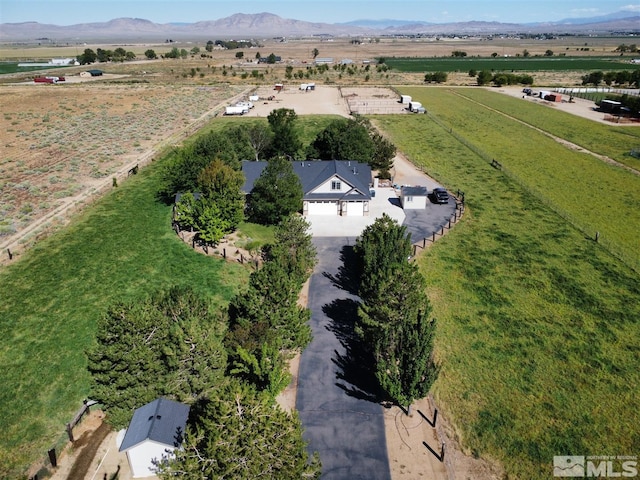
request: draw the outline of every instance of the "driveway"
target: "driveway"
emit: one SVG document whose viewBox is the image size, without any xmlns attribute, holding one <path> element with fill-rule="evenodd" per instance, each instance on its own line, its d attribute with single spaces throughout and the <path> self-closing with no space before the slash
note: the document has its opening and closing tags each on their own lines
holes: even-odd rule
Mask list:
<svg viewBox="0 0 640 480">
<path fill-rule="evenodd" d="M 313 238 L 319 261 L 310 282 L 308 305 L 311 311 L 312 342 L 302 353 L 299 372 L 296 406 L 305 431 L 304 438 L 309 443 L 308 450 L 319 452 L 322 465 L 322 479 L 391 479 L 387 453 L 383 409 L 376 395 L 372 373 L 362 367 L 371 363 L 362 359 L 363 355 L 354 336 L 353 327 L 357 311 L 357 296 L 347 290 L 353 286 L 343 265 L 344 258 L 349 257 L 355 236 Z"/>
</svg>

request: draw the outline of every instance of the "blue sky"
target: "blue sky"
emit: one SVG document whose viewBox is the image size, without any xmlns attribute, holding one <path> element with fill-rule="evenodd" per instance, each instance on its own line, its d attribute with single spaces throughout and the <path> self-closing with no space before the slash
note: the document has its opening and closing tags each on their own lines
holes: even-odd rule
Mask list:
<svg viewBox="0 0 640 480">
<path fill-rule="evenodd" d="M 219 19 L 235 13 L 254 13 L 269 12 L 285 18 L 309 21 L 335 23 L 361 19 L 394 19 L 441 23 L 473 20 L 524 23 L 560 20 L 566 18 L 592 17 L 616 12 L 622 10 L 633 10 L 640 15 L 640 3 L 628 0 L 438 0 L 397 1 L 389 0 L 319 0 L 255 0 L 251 1 L 237 0 L 155 0 L 86 0 L 80 1 L 58 0 L 0 0 L 0 23 L 12 23 L 30 21 L 61 25 L 69 25 L 88 22 L 101 22 L 121 17 L 135 17 L 150 20 L 157 23 L 188 22 Z"/>
</svg>

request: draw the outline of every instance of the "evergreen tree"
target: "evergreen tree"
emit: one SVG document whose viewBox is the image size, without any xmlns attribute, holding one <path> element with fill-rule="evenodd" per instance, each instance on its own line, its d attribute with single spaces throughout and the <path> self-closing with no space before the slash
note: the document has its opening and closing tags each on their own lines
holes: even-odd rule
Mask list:
<svg viewBox="0 0 640 480">
<path fill-rule="evenodd" d="M 222 340 L 225 331 L 223 319 L 211 311 L 206 301 L 188 288 L 173 288 L 166 292 L 161 292 L 150 298 L 129 303 L 122 303 L 112 306 L 99 321 L 96 342 L 88 351 L 88 369 L 92 376 L 92 397 L 104 405 L 109 423 L 117 428 L 126 426 L 134 410 L 160 396 L 164 396 L 188 403 L 212 390 L 221 380 L 226 369 L 227 359 Z"/>
<path fill-rule="evenodd" d="M 241 191 L 242 186 L 244 182 L 244 175 L 239 171 L 233 169 L 225 164 L 220 160 L 216 159 L 201 171 L 197 180 L 197 185 L 198 189 L 210 202 L 214 203 L 219 210 L 222 220 L 228 224 L 225 234 L 233 231 L 244 218 L 244 197 Z"/>
<path fill-rule="evenodd" d="M 221 387 L 218 392 L 192 409 L 182 448 L 175 451 L 175 457 L 158 465 L 160 478 L 167 480 L 178 477 L 186 479 L 233 479 L 237 480 L 263 478 L 293 480 L 320 478 L 320 464 L 316 453 L 310 459 L 302 435 L 302 426 L 296 413 L 289 414 L 245 385 L 232 381 Z"/>
<path fill-rule="evenodd" d="M 291 162 L 281 157 L 276 157 L 270 161 L 260 176 L 255 182 L 247 202 L 249 216 L 253 222 L 269 225 L 275 225 L 290 214 L 301 210 L 303 193 L 299 179 L 294 172 Z"/>
</svg>

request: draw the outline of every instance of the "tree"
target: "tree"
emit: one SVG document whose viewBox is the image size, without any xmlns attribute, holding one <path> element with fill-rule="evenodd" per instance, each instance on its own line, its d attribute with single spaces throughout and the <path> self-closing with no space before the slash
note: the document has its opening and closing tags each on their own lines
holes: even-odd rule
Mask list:
<svg viewBox="0 0 640 480">
<path fill-rule="evenodd" d="M 297 121 L 297 115 L 293 109 L 282 108 L 273 110 L 267 117 L 270 127 L 273 133 L 273 140 L 271 146 L 271 150 L 272 156 L 284 155 L 292 160 L 298 158 L 299 152 L 302 148 L 302 144 L 298 136 L 296 125 Z"/>
<path fill-rule="evenodd" d="M 368 164 L 373 156 L 375 151 L 375 146 L 371 138 L 367 129 L 363 124 L 351 119 L 339 119 L 331 121 L 316 137 L 307 153 L 307 157 L 312 159 L 335 160 L 351 160 Z"/>
<path fill-rule="evenodd" d="M 273 141 L 273 131 L 267 126 L 262 123 L 254 123 L 243 129 L 247 136 L 248 141 L 254 153 L 254 159 L 257 161 L 262 158 L 262 154 L 268 150 Z"/>
<path fill-rule="evenodd" d="M 293 169 L 292 163 L 282 157 L 276 157 L 270 161 L 260 176 L 256 181 L 248 199 L 248 208 L 249 216 L 254 222 L 269 225 L 275 225 L 290 214 L 301 210 L 303 193 L 301 184 Z"/>
<path fill-rule="evenodd" d="M 361 299 L 355 331 L 374 356 L 376 379 L 389 397 L 401 405 L 410 405 L 413 400 L 425 396 L 438 374 L 432 355 L 435 322 L 428 320 L 431 308 L 425 293 L 426 283 L 415 264 L 408 261 L 411 247 L 410 238 L 403 227 L 386 215 L 369 226 L 357 240 L 354 250 L 359 281 L 359 295 Z"/>
<path fill-rule="evenodd" d="M 431 308 L 425 293 L 426 285 L 424 279 L 415 264 L 405 261 L 395 265 L 388 275 L 381 278 L 376 291 L 359 307 L 357 325 L 364 341 L 371 345 L 376 365 L 376 378 L 388 396 L 400 405 L 408 406 L 416 399 L 424 397 L 428 392 L 437 375 L 432 353 L 435 328 L 435 322 L 430 320 Z"/>
<path fill-rule="evenodd" d="M 377 170 L 379 178 L 390 178 L 390 174 L 389 170 L 392 168 L 394 159 L 396 152 L 396 146 L 380 134 L 376 132 L 372 134 L 372 138 L 375 148 L 374 154 L 369 163 L 373 170 Z"/>
<path fill-rule="evenodd" d="M 243 59 L 244 55 L 244 52 L 236 52 L 235 57 L 238 59 Z"/>
<path fill-rule="evenodd" d="M 544 56 L 549 57 L 553 56 L 554 54 L 552 50 L 549 49 L 545 51 Z"/>
<path fill-rule="evenodd" d="M 527 58 L 530 57 L 530 52 L 526 49 L 522 51 L 524 52 L 522 53 L 523 57 Z"/>
<path fill-rule="evenodd" d="M 188 288 L 173 288 L 146 299 L 112 305 L 98 323 L 96 342 L 87 352 L 89 371 L 92 377 L 91 396 L 104 405 L 109 423 L 116 427 L 126 426 L 134 409 L 161 396 L 189 403 L 213 390 L 221 381 L 227 364 L 226 352 L 222 344 L 225 321 L 210 309 L 207 301 Z"/>
<path fill-rule="evenodd" d="M 236 381 L 230 381 L 223 385 L 215 394 L 193 407 L 181 449 L 177 449 L 173 458 L 158 465 L 160 478 L 166 480 L 178 477 L 188 479 L 214 479 L 231 478 L 240 480 L 260 478 L 274 478 L 286 480 L 314 479 L 320 476 L 320 462 L 316 453 L 310 459 L 302 434 L 302 426 L 296 413 L 286 413 L 267 399 L 255 392 L 251 388 Z"/>
<path fill-rule="evenodd" d="M 97 54 L 91 49 L 88 48 L 84 50 L 83 54 L 77 56 L 77 59 L 80 64 L 83 65 L 95 63 L 97 59 Z"/>
<path fill-rule="evenodd" d="M 467 56 L 467 52 L 463 51 L 453 51 L 451 56 L 460 58 L 465 57 Z"/>
<path fill-rule="evenodd" d="M 491 55 L 492 58 L 496 58 L 498 55 L 498 53 L 497 52 L 493 52 Z"/>
<path fill-rule="evenodd" d="M 233 231 L 244 218 L 244 197 L 241 191 L 242 186 L 244 182 L 244 175 L 239 171 L 233 169 L 221 161 L 216 159 L 203 169 L 200 173 L 197 180 L 198 189 L 202 194 L 206 198 L 215 204 L 224 223 L 226 223 L 225 234 Z"/>
<path fill-rule="evenodd" d="M 376 219 L 372 225 L 367 226 L 356 241 L 354 249 L 357 259 L 356 269 L 357 277 L 361 279 L 358 290 L 360 298 L 364 301 L 377 290 L 377 286 L 381 280 L 388 277 L 397 264 L 406 262 L 411 253 L 411 242 L 406 233 L 406 227 L 400 225 L 385 213 L 383 216 Z"/>
<path fill-rule="evenodd" d="M 492 80 L 493 76 L 490 71 L 484 70 L 483 70 L 478 73 L 477 80 L 478 85 L 483 86 L 489 84 Z"/>
<path fill-rule="evenodd" d="M 316 58 L 319 54 L 319 50 L 316 48 L 315 47 L 312 51 L 312 55 L 313 59 L 317 59 Z"/>
<path fill-rule="evenodd" d="M 213 50 L 214 42 L 210 40 L 206 42 L 205 50 L 208 52 L 212 52 Z"/>
</svg>

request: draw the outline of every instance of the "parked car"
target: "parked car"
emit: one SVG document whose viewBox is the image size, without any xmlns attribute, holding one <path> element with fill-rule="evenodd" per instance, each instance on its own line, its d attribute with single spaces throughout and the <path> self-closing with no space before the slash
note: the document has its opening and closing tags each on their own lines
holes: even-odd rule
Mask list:
<svg viewBox="0 0 640 480">
<path fill-rule="evenodd" d="M 443 204 L 447 204 L 449 200 L 449 196 L 447 190 L 443 188 L 439 187 L 437 187 L 433 189 L 432 194 L 432 200 L 434 203 Z"/>
</svg>

